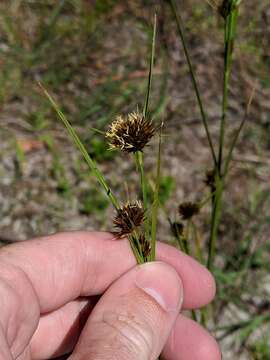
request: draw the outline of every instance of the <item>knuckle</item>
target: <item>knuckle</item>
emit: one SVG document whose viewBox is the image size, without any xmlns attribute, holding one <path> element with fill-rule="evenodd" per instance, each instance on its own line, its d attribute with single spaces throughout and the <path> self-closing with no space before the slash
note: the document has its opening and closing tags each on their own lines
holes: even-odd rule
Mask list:
<svg viewBox="0 0 270 360">
<path fill-rule="evenodd" d="M 149 325 L 146 322 L 135 317 L 134 314 L 129 312 L 121 313 L 116 310 L 113 311 L 109 311 L 103 314 L 102 320 L 95 324 L 95 338 L 92 338 L 91 344 L 93 344 L 94 350 L 93 348 L 94 354 L 90 351 L 91 355 L 93 359 L 103 359 L 132 360 L 136 359 L 147 360 L 151 359 L 151 357 L 153 346 L 153 331 Z"/>
</svg>

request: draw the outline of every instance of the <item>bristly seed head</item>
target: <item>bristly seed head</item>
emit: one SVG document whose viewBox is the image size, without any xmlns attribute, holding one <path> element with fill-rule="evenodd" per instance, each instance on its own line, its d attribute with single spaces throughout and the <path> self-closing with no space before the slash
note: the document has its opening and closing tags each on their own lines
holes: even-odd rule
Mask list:
<svg viewBox="0 0 270 360">
<path fill-rule="evenodd" d="M 112 123 L 109 129 L 106 134 L 106 136 L 110 144 L 110 149 L 119 149 L 125 152 L 134 153 L 142 150 L 154 135 L 155 133 L 155 129 L 151 120 L 147 120 L 139 111 L 130 113 L 126 116 L 117 116 L 116 120 Z"/>
<path fill-rule="evenodd" d="M 198 214 L 200 210 L 200 208 L 198 204 L 193 202 L 183 202 L 183 203 L 179 205 L 179 213 L 183 220 L 187 220 L 192 218 L 193 216 Z"/>
<path fill-rule="evenodd" d="M 142 225 L 144 220 L 144 210 L 141 203 L 139 201 L 135 201 L 133 202 L 129 202 L 124 205 L 117 210 L 117 213 L 113 221 L 114 225 L 117 229 L 116 234 L 119 238 L 132 234 L 134 230 Z"/>
</svg>

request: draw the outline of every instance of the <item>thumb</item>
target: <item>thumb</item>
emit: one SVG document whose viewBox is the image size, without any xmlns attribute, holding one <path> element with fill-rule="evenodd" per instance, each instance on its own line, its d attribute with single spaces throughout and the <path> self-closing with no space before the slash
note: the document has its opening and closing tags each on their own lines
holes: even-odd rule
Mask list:
<svg viewBox="0 0 270 360">
<path fill-rule="evenodd" d="M 125 360 L 154 360 L 159 356 L 166 342 L 180 309 L 183 298 L 183 293 L 181 280 L 175 270 L 167 264 L 159 262 L 152 262 L 135 267 L 120 278 L 107 290 L 95 307 L 88 320 L 73 354 L 70 359 L 75 360 L 106 360 L 110 359 Z"/>
</svg>

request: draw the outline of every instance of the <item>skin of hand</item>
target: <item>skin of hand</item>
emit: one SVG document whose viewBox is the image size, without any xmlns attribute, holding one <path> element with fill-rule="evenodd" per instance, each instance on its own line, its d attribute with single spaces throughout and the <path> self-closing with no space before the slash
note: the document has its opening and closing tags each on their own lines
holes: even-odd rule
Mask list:
<svg viewBox="0 0 270 360">
<path fill-rule="evenodd" d="M 70 360 L 105 360 L 109 359 L 126 360 L 156 360 L 161 353 L 161 358 L 167 360 L 220 360 L 221 356 L 217 343 L 208 333 L 195 322 L 181 314 L 179 310 L 200 308 L 210 302 L 215 294 L 215 283 L 210 273 L 196 261 L 170 246 L 162 243 L 157 244 L 157 262 L 136 266 L 135 260 L 127 240 L 116 240 L 110 233 L 94 232 L 63 233 L 6 246 L 0 249 L 0 360 L 12 360 L 49 359 L 70 353 Z"/>
</svg>

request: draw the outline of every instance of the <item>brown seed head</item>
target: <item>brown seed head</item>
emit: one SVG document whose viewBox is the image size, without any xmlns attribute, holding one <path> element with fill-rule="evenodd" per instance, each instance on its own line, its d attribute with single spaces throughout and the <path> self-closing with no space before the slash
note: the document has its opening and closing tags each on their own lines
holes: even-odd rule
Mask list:
<svg viewBox="0 0 270 360">
<path fill-rule="evenodd" d="M 215 178 L 215 170 L 213 169 L 209 170 L 207 170 L 205 174 L 205 176 L 204 183 L 210 188 L 212 193 L 214 193 L 216 189 Z"/>
<path fill-rule="evenodd" d="M 236 6 L 238 5 L 234 3 L 236 2 L 232 0 L 205 0 L 224 18 L 225 20 L 230 13 L 233 9 L 235 5 Z"/>
<path fill-rule="evenodd" d="M 144 211 L 141 203 L 137 201 L 133 202 L 129 202 L 124 205 L 120 208 L 119 208 L 115 217 L 113 221 L 114 225 L 117 229 L 116 234 L 119 238 L 132 234 L 132 233 L 135 229 L 136 228 L 142 225 L 144 220 Z"/>
<path fill-rule="evenodd" d="M 180 236 L 182 236 L 184 232 L 184 225 L 181 223 L 177 222 L 173 222 L 172 224 L 171 222 L 171 231 L 174 237 L 175 236 L 177 239 Z"/>
<path fill-rule="evenodd" d="M 200 209 L 198 204 L 193 202 L 183 202 L 183 203 L 179 205 L 179 213 L 183 220 L 187 220 L 192 218 L 193 216 L 198 214 Z"/>
<path fill-rule="evenodd" d="M 119 149 L 125 152 L 134 153 L 138 151 L 142 151 L 145 146 L 150 140 L 154 136 L 155 130 L 152 121 L 146 119 L 141 113 L 137 112 L 133 112 L 125 116 L 118 116 L 114 122 L 110 125 L 109 131 L 107 131 L 106 136 L 110 144 L 110 149 Z"/>
<path fill-rule="evenodd" d="M 228 15 L 229 15 L 232 10 L 233 2 L 232 0 L 223 0 L 222 4 L 218 7 L 218 10 L 221 16 L 225 19 L 226 19 Z"/>
<path fill-rule="evenodd" d="M 144 258 L 147 259 L 147 258 L 150 254 L 151 250 L 151 243 L 148 241 L 146 239 L 144 234 L 140 234 L 139 238 L 139 242 L 141 246 L 142 252 Z"/>
</svg>

